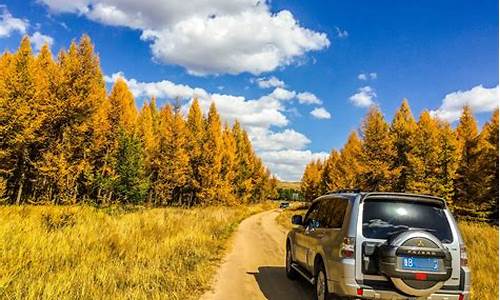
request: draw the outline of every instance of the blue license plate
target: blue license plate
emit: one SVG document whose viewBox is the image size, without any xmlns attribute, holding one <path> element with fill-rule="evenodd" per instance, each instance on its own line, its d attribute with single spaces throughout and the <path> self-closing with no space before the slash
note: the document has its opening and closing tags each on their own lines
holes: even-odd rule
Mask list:
<svg viewBox="0 0 500 300">
<path fill-rule="evenodd" d="M 439 259 L 433 258 L 411 257 L 402 257 L 402 268 L 407 270 L 426 271 L 438 271 L 439 269 Z"/>
</svg>

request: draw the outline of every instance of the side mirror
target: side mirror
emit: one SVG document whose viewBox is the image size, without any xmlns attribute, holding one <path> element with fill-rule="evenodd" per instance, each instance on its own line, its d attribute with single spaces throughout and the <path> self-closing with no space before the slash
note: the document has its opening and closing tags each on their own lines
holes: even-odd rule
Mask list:
<svg viewBox="0 0 500 300">
<path fill-rule="evenodd" d="M 293 215 L 291 220 L 292 224 L 297 225 L 302 225 L 303 221 L 302 216 L 300 215 Z"/>
</svg>

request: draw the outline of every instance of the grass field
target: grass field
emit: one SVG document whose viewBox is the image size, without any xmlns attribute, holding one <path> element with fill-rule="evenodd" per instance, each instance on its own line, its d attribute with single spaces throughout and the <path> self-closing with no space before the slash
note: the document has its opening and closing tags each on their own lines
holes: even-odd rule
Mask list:
<svg viewBox="0 0 500 300">
<path fill-rule="evenodd" d="M 42 206 L 0 207 L 0 299 L 196 299 L 208 288 L 215 269 L 224 252 L 227 239 L 242 219 L 252 214 L 269 208 L 269 204 L 235 208 L 217 207 L 186 209 L 167 208 L 149 209 L 135 207 L 98 209 L 87 206 L 63 207 Z"/>
<path fill-rule="evenodd" d="M 472 299 L 479 300 L 497 300 L 499 291 L 498 289 L 499 281 L 498 275 L 499 251 L 498 245 L 499 241 L 499 234 L 498 227 L 491 226 L 487 224 L 477 223 L 460 222 L 459 226 L 466 244 L 469 262 L 469 266 L 472 271 L 472 289 L 471 293 Z M 304 214 L 305 210 L 292 208 L 283 212 L 277 216 L 277 222 L 287 228 L 293 227 L 290 222 L 291 216 L 295 214 Z"/>
</svg>

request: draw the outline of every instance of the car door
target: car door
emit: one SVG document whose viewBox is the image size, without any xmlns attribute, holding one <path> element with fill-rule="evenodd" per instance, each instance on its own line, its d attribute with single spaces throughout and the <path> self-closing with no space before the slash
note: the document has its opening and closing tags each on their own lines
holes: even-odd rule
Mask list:
<svg viewBox="0 0 500 300">
<path fill-rule="evenodd" d="M 310 237 L 311 232 L 314 231 L 317 226 L 317 216 L 319 208 L 319 202 L 315 201 L 311 206 L 305 216 L 303 222 L 303 226 L 301 226 L 296 229 L 295 240 L 295 245 L 294 249 L 295 253 L 295 261 L 300 265 L 305 268 L 307 268 L 307 257 L 309 249 Z"/>
<path fill-rule="evenodd" d="M 325 201 L 322 205 L 325 213 L 323 224 L 324 222 L 323 237 L 319 240 L 320 246 L 327 257 L 327 262 L 329 270 L 330 270 L 329 275 L 332 276 L 333 280 L 338 280 L 340 275 L 338 270 L 341 270 L 340 263 L 341 259 L 340 254 L 340 249 L 344 235 L 342 231 L 343 223 L 348 203 L 348 199 L 340 197 L 325 199 Z"/>
<path fill-rule="evenodd" d="M 320 200 L 318 204 L 318 208 L 314 217 L 314 226 L 309 231 L 305 231 L 306 241 L 305 239 L 307 251 L 305 252 L 306 258 L 306 267 L 308 271 L 312 274 L 314 273 L 314 261 L 317 253 L 321 253 L 321 248 L 324 241 L 327 237 L 327 232 L 329 231 L 328 224 L 329 216 L 328 205 L 330 198 L 325 198 Z"/>
</svg>

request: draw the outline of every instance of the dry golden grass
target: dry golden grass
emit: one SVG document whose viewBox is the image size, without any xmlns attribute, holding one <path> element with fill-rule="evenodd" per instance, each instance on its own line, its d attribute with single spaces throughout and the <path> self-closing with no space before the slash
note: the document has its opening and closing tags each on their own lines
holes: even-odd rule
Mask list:
<svg viewBox="0 0 500 300">
<path fill-rule="evenodd" d="M 469 262 L 469 266 L 472 271 L 472 286 L 471 293 L 472 299 L 483 300 L 494 300 L 498 299 L 498 292 L 499 279 L 498 275 L 499 251 L 498 245 L 499 241 L 499 234 L 498 227 L 487 225 L 489 224 L 478 223 L 460 222 L 459 226 L 467 248 Z M 278 223 L 289 229 L 292 227 L 290 220 L 292 215 L 297 214 L 305 215 L 306 210 L 285 210 L 276 218 Z"/>
<path fill-rule="evenodd" d="M 0 298 L 13 299 L 195 299 L 208 288 L 215 269 L 224 251 L 225 242 L 241 220 L 252 214 L 270 208 L 264 204 L 255 206 L 231 208 L 217 207 L 188 209 L 166 208 L 150 209 L 121 207 L 104 209 L 98 209 L 86 206 L 64 207 L 43 206 L 0 207 Z"/>
<path fill-rule="evenodd" d="M 469 266 L 472 271 L 472 292 L 471 290 L 472 299 L 483 299 L 487 300 L 492 299 L 498 299 L 498 268 L 499 250 L 498 246 L 499 240 L 499 234 L 498 227 L 494 227 L 486 224 L 462 222 L 459 224 L 467 249 L 469 262 Z"/>
</svg>

